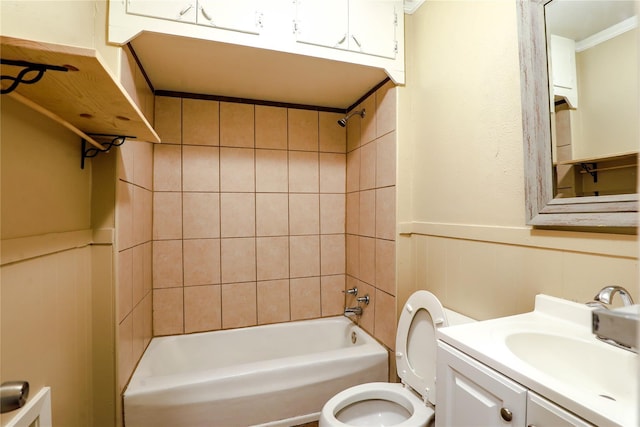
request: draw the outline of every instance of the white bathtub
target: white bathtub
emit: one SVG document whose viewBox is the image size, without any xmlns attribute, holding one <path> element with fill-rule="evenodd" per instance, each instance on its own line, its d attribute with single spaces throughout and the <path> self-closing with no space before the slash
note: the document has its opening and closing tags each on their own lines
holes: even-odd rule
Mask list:
<svg viewBox="0 0 640 427">
<path fill-rule="evenodd" d="M 214 427 L 249 426 L 254 425 L 291 426 L 317 420 L 323 404 L 336 393 L 348 387 L 362 383 L 388 380 L 388 358 L 386 349 L 344 316 L 203 333 L 154 338 L 147 348 L 124 393 L 125 427 Z M 357 338 L 352 344 L 352 336 Z"/>
</svg>

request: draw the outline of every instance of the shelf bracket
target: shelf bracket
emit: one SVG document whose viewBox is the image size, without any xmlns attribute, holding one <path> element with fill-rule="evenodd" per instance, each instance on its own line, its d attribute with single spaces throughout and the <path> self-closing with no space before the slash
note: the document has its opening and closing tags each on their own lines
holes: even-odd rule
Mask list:
<svg viewBox="0 0 640 427">
<path fill-rule="evenodd" d="M 123 145 L 127 138 L 135 138 L 134 136 L 101 134 L 87 134 L 93 137 L 110 139 L 111 140 L 100 145 L 104 147 L 103 149 L 93 146 L 88 146 L 89 142 L 83 138 L 81 142 L 81 169 L 84 169 L 85 163 L 85 159 L 96 157 L 100 153 L 108 153 L 112 147 L 117 147 Z"/>
<path fill-rule="evenodd" d="M 34 63 L 26 61 L 3 59 L 0 59 L 0 64 L 24 68 L 18 72 L 16 76 L 4 75 L 0 75 L 0 81 L 10 80 L 11 81 L 10 85 L 5 89 L 0 89 L 0 94 L 7 94 L 12 92 L 21 84 L 33 84 L 41 80 L 47 70 L 68 72 L 70 68 L 63 66 L 59 66 L 44 64 Z M 35 76 L 27 77 L 32 73 L 36 73 Z"/>
<path fill-rule="evenodd" d="M 580 163 L 581 168 L 593 178 L 593 182 L 596 183 L 598 182 L 598 180 L 597 163 L 588 163 L 582 162 L 584 163 Z"/>
</svg>

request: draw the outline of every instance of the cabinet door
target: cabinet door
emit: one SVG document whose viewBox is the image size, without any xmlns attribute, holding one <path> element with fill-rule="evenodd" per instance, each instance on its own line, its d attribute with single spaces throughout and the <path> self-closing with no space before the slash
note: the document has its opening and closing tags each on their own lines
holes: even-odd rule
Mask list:
<svg viewBox="0 0 640 427">
<path fill-rule="evenodd" d="M 501 426 L 524 427 L 526 419 L 526 389 L 513 381 L 444 343 L 439 342 L 437 356 L 437 369 L 438 391 L 436 397 L 437 416 L 436 421 L 436 427 L 457 427 L 480 426 L 486 427 Z"/>
<path fill-rule="evenodd" d="M 127 13 L 141 15 L 178 21 L 182 21 L 191 23 L 195 22 L 196 16 L 196 0 L 127 0 Z"/>
<path fill-rule="evenodd" d="M 368 54 L 391 58 L 395 58 L 397 52 L 396 37 L 397 20 L 402 18 L 403 4 L 395 0 L 350 0 L 349 5 L 349 49 Z"/>
<path fill-rule="evenodd" d="M 347 49 L 348 45 L 348 19 L 349 15 L 348 8 L 349 0 L 296 0 L 296 21 L 295 25 L 296 39 L 299 42 L 313 44 L 327 47 Z"/>
<path fill-rule="evenodd" d="M 257 0 L 227 1 L 229 0 L 198 0 L 197 11 L 197 24 L 212 26 L 218 28 L 255 34 L 259 34 L 262 24 L 262 16 L 259 10 Z"/>
<path fill-rule="evenodd" d="M 594 427 L 593 425 L 567 411 L 533 392 L 529 391 L 527 405 L 527 426 L 534 427 Z"/>
</svg>

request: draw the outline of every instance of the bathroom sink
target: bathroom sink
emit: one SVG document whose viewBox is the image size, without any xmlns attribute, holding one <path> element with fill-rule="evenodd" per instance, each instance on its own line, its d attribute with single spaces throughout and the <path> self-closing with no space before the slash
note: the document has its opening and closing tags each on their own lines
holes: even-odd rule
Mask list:
<svg viewBox="0 0 640 427">
<path fill-rule="evenodd" d="M 636 369 L 636 359 L 634 353 L 595 340 L 580 339 L 548 333 L 530 332 L 520 332 L 508 335 L 505 340 L 506 347 L 518 358 L 535 369 L 554 378 L 562 383 L 569 384 L 585 393 L 616 401 L 625 401 L 635 396 L 635 380 L 631 380 Z"/>
</svg>

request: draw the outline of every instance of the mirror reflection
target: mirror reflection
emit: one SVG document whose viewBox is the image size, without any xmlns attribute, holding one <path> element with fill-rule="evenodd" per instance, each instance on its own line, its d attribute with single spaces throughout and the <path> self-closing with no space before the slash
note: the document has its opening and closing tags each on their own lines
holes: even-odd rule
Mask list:
<svg viewBox="0 0 640 427">
<path fill-rule="evenodd" d="M 551 98 L 552 151 L 554 170 L 554 196 L 562 198 L 636 193 L 639 127 L 638 122 L 638 41 L 636 7 L 634 1 L 609 0 L 591 1 L 569 0 L 553 0 L 545 5 L 545 13 Z"/>
</svg>

